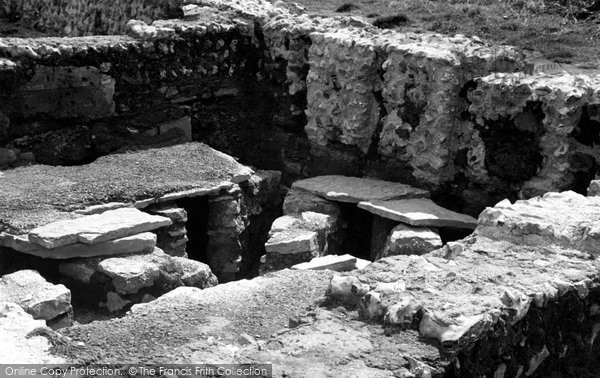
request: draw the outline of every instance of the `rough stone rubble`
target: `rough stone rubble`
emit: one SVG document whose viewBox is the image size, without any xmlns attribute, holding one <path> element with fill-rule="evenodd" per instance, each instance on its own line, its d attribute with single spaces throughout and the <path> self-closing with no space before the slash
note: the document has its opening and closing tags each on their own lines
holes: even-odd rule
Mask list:
<svg viewBox="0 0 600 378">
<path fill-rule="evenodd" d="M 328 295 L 358 309 L 361 319 L 380 322 L 391 329 L 416 329 L 425 338 L 435 340 L 443 351 L 453 358 L 458 358 L 469 374 L 488 374 L 504 372 L 499 376 L 532 375 L 538 367 L 544 369 L 543 375 L 557 368 L 557 364 L 597 358 L 594 341 L 597 330 L 598 263 L 595 258 L 598 243 L 594 237 L 592 213 L 597 212 L 600 203 L 593 197 L 586 197 L 572 192 L 554 193 L 514 203 L 504 201 L 482 213 L 477 228 L 472 236 L 421 256 L 398 256 L 383 258 L 358 272 L 333 277 L 328 288 Z M 581 344 L 559 337 L 567 329 L 587 341 Z M 564 319 L 549 317 L 542 321 L 534 319 L 559 310 Z M 482 359 L 480 368 L 486 370 L 471 371 L 477 364 L 470 359 Z M 573 328 L 564 321 L 576 318 L 577 326 Z M 432 374 L 442 374 L 430 365 L 425 367 Z M 498 343 L 496 348 L 487 349 L 486 342 Z M 541 330 L 547 333 L 536 339 L 533 335 Z M 554 362 L 542 364 L 545 358 Z M 553 216 L 558 211 L 561 217 Z"/>
</svg>

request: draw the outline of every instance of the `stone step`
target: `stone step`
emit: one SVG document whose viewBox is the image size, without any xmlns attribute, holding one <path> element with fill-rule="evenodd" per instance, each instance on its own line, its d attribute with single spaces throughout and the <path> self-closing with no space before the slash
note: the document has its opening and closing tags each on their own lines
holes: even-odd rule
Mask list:
<svg viewBox="0 0 600 378">
<path fill-rule="evenodd" d="M 81 257 L 88 257 L 145 253 L 151 253 L 156 244 L 157 237 L 154 233 L 147 232 L 95 244 L 91 244 L 77 243 L 51 249 L 45 248 L 37 244 L 30 242 L 25 236 L 17 236 L 5 234 L 0 237 L 0 245 L 14 249 L 22 253 L 28 254 L 44 258 L 57 259 L 67 259 Z"/>
<path fill-rule="evenodd" d="M 387 201 L 364 201 L 359 203 L 358 207 L 385 218 L 415 226 L 438 227 L 445 227 L 475 229 L 477 222 L 475 218 L 446 209 L 436 204 L 429 199 L 422 198 L 420 199 L 411 199 Z"/>
<path fill-rule="evenodd" d="M 369 178 L 363 178 L 332 175 L 314 177 L 294 182 L 292 188 L 302 189 L 333 201 L 356 203 L 363 201 L 382 200 L 413 198 L 424 198 L 429 197 L 429 192 L 425 190 L 398 183 Z"/>
<path fill-rule="evenodd" d="M 134 208 L 123 208 L 69 220 L 60 221 L 36 228 L 29 232 L 28 237 L 30 241 L 47 248 L 54 248 L 77 243 L 94 244 L 133 235 L 171 225 L 172 221 L 168 218 L 160 216 L 148 214 Z"/>
<path fill-rule="evenodd" d="M 6 301 L 15 303 L 22 307 L 26 312 L 32 315 L 34 319 L 39 319 L 50 320 L 69 312 L 72 310 L 71 303 L 71 291 L 61 284 L 57 285 L 47 282 L 37 271 L 31 270 L 22 270 L 9 274 L 5 275 L 0 278 L 0 302 Z"/>
</svg>

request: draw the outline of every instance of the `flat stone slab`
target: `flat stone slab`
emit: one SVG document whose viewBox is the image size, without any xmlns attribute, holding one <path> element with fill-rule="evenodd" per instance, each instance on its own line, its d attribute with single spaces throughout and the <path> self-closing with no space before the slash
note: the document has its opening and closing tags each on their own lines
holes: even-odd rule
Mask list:
<svg viewBox="0 0 600 378">
<path fill-rule="evenodd" d="M 297 181 L 293 183 L 292 188 L 299 188 L 321 196 L 329 200 L 342 202 L 357 203 L 363 201 L 384 200 L 411 198 L 424 198 L 429 197 L 429 192 L 425 190 L 398 183 L 368 178 L 363 178 L 332 175 L 327 175 Z"/>
<path fill-rule="evenodd" d="M 14 249 L 20 252 L 44 258 L 57 259 L 67 259 L 81 257 L 88 257 L 143 253 L 151 253 L 155 246 L 157 238 L 156 234 L 149 232 L 146 232 L 126 237 L 93 244 L 77 243 L 51 249 L 45 248 L 37 244 L 30 242 L 25 236 L 17 236 L 5 234 L 0 235 L 0 245 Z"/>
<path fill-rule="evenodd" d="M 291 269 L 302 270 L 322 270 L 327 269 L 337 271 L 345 271 L 352 270 L 356 268 L 357 258 L 353 256 L 347 254 L 345 255 L 329 255 L 315 258 L 308 262 L 297 264 L 291 267 Z"/>
<path fill-rule="evenodd" d="M 358 207 L 385 218 L 415 226 L 444 227 L 474 229 L 477 224 L 477 220 L 473 217 L 446 209 L 436 204 L 429 199 L 413 199 L 386 201 L 368 201 L 360 202 Z"/>
<path fill-rule="evenodd" d="M 129 206 L 144 207 L 156 202 L 169 201 L 182 197 L 217 194 L 233 187 L 240 178 L 240 172 L 249 173 L 247 169 L 232 158 L 201 143 L 194 142 L 172 146 L 104 156 L 89 164 L 77 166 L 56 166 L 34 165 L 4 171 L 0 183 L 0 231 L 15 235 L 22 235 L 35 228 L 58 221 L 80 217 L 74 210 L 102 211 L 108 209 L 97 205 L 110 204 L 108 208 Z"/>
<path fill-rule="evenodd" d="M 16 303 L 36 319 L 50 320 L 71 310 L 71 291 L 61 284 L 55 285 L 46 281 L 37 271 L 31 270 L 22 270 L 9 274 L 5 275 L 0 278 L 0 301 L 7 301 Z"/>
<path fill-rule="evenodd" d="M 76 219 L 60 221 L 36 228 L 30 231 L 28 235 L 29 240 L 46 248 L 54 248 L 77 243 L 94 244 L 133 235 L 171 225 L 172 221 L 168 218 L 156 215 L 151 215 L 134 208 L 122 208 L 88 216 L 84 216 Z"/>
<path fill-rule="evenodd" d="M 483 236 L 496 240 L 510 240 L 517 244 L 554 246 L 590 254 L 596 257 L 600 257 L 600 197 L 595 196 L 587 197 L 571 191 L 559 193 L 548 193 L 541 197 L 537 197 L 526 200 L 520 200 L 512 204 L 507 200 L 502 201 L 492 208 L 488 208 L 482 212 L 479 218 L 477 232 Z"/>
</svg>

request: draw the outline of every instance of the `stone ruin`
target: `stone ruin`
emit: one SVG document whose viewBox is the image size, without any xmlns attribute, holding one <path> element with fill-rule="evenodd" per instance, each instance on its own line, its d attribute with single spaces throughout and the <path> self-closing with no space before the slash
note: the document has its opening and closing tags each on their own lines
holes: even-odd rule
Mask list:
<svg viewBox="0 0 600 378">
<path fill-rule="evenodd" d="M 493 45 L 472 37 L 381 30 L 361 18 L 312 16 L 295 6 L 258 0 L 222 0 L 82 2 L 9 0 L 0 6 L 0 17 L 45 33 L 44 38 L 0 37 L 0 330 L 0 363 L 92 364 L 193 363 L 272 364 L 273 376 L 445 377 L 582 376 L 598 371 L 600 319 L 599 252 L 600 182 L 594 181 L 600 161 L 599 73 L 565 68 L 559 72 L 543 72 L 518 48 Z"/>
</svg>

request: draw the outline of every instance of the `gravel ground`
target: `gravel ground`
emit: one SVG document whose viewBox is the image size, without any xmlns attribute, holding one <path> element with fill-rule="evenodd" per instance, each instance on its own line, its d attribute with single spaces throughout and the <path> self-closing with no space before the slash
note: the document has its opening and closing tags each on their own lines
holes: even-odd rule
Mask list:
<svg viewBox="0 0 600 378">
<path fill-rule="evenodd" d="M 422 340 L 417 331 L 412 330 L 391 334 L 379 325 L 359 321 L 357 312 L 338 307 L 334 302 L 323 303 L 323 298 L 333 271 L 297 271 L 286 270 L 249 280 L 236 281 L 207 289 L 181 288 L 167 294 L 148 304 L 137 307 L 123 318 L 106 321 L 98 321 L 61 330 L 50 338 L 53 344 L 53 354 L 71 363 L 110 363 L 125 367 L 145 365 L 160 366 L 180 363 L 189 364 L 239 363 L 272 364 L 274 377 L 379 377 L 402 376 L 412 364 L 409 356 L 444 365 L 444 361 L 436 347 Z M 239 341 L 241 334 L 248 334 L 254 341 Z M 295 325 L 290 326 L 289 318 L 300 319 Z"/>
<path fill-rule="evenodd" d="M 57 220 L 75 217 L 69 211 L 107 202 L 127 202 L 156 197 L 169 193 L 192 189 L 209 189 L 231 180 L 233 176 L 242 166 L 229 157 L 203 144 L 197 143 L 188 143 L 174 146 L 105 156 L 87 165 L 69 167 L 37 165 L 4 171 L 0 178 L 0 224 L 0 230 L 16 234 L 26 233 L 29 229 Z"/>
<path fill-rule="evenodd" d="M 71 338 L 74 342 L 55 346 L 54 353 L 65 356 L 72 361 L 113 363 L 172 362 L 178 359 L 175 349 L 197 342 L 205 343 L 209 337 L 224 343 L 233 343 L 242 332 L 259 340 L 266 338 L 288 326 L 289 318 L 304 312 L 323 296 L 333 272 L 329 271 L 284 271 L 275 274 L 250 280 L 237 281 L 202 290 L 185 287 L 181 295 L 174 296 L 167 294 L 123 318 L 106 321 L 98 321 L 65 329 L 60 332 Z M 77 342 L 84 342 L 84 347 L 76 346 Z"/>
</svg>

